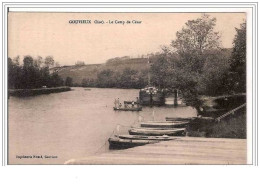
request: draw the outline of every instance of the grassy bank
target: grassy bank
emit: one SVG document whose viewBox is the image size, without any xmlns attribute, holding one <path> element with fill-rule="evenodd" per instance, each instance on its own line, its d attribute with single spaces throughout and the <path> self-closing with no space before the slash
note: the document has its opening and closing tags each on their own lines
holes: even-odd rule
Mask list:
<svg viewBox="0 0 260 192">
<path fill-rule="evenodd" d="M 62 87 L 46 88 L 30 89 L 9 89 L 8 92 L 9 96 L 25 97 L 30 96 L 34 96 L 44 94 L 57 93 L 62 92 L 69 91 L 72 89 L 69 87 L 65 87 L 66 86 Z"/>
<path fill-rule="evenodd" d="M 246 129 L 246 114 L 244 113 L 233 117 L 229 119 L 224 120 L 220 122 L 210 121 L 199 123 L 197 122 L 192 125 L 187 129 L 188 135 L 188 136 L 197 137 L 201 137 L 222 138 L 238 138 L 245 139 L 247 130 Z"/>
</svg>

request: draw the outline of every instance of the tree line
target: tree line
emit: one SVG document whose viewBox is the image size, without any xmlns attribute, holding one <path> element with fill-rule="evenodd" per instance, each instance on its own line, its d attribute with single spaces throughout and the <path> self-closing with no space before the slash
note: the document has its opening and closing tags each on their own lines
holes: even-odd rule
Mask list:
<svg viewBox="0 0 260 192">
<path fill-rule="evenodd" d="M 121 72 L 116 72 L 110 69 L 106 69 L 99 72 L 96 79 L 92 79 L 84 78 L 81 85 L 84 87 L 90 87 L 109 88 L 132 88 L 139 89 L 145 87 L 148 83 L 148 70 L 144 70 L 138 71 L 133 69 L 127 68 L 126 68 Z"/>
<path fill-rule="evenodd" d="M 18 56 L 12 59 L 8 57 L 8 85 L 9 89 L 30 89 L 46 87 L 57 87 L 65 85 L 70 86 L 72 85 L 72 79 L 68 76 L 65 81 L 59 76 L 57 72 L 50 73 L 49 68 L 54 65 L 59 66 L 59 63 L 54 61 L 53 57 L 52 56 L 48 56 L 44 59 L 40 56 L 36 57 L 38 58 L 32 58 L 34 57 L 27 55 L 29 56 L 24 56 L 23 61 L 23 63 L 20 63 L 20 57 Z"/>
<path fill-rule="evenodd" d="M 205 14 L 199 18 L 187 21 L 181 30 L 176 33 L 176 39 L 171 42 L 170 46 L 164 46 L 160 54 L 153 54 L 146 58 L 139 59 L 138 62 L 148 62 L 152 64 L 150 69 L 138 71 L 130 68 L 125 68 L 121 73 L 115 70 L 107 69 L 99 71 L 96 79 L 84 78 L 79 86 L 88 87 L 113 88 L 142 88 L 148 85 L 148 76 L 150 76 L 150 84 L 162 88 L 172 89 L 177 89 L 181 91 L 186 103 L 195 107 L 200 105 L 199 96 L 204 95 L 214 96 L 219 95 L 246 92 L 246 23 L 241 23 L 240 28 L 236 28 L 236 35 L 233 41 L 233 49 L 227 49 L 221 47 L 220 34 L 215 30 L 216 22 L 216 18 L 211 18 L 209 15 Z M 21 89 L 28 88 L 39 88 L 43 86 L 54 87 L 65 85 L 72 86 L 74 81 L 69 76 L 65 80 L 60 77 L 57 72 L 50 73 L 49 68 L 55 65 L 59 67 L 59 63 L 54 61 L 53 56 L 48 56 L 44 59 L 38 55 L 37 59 L 30 56 L 25 56 L 21 65 L 18 57 L 14 58 L 8 58 L 8 82 L 9 88 Z M 126 57 L 114 58 L 107 61 L 107 64 L 114 64 L 132 62 L 133 59 Z M 85 62 L 77 62 L 78 65 L 85 65 Z"/>
</svg>

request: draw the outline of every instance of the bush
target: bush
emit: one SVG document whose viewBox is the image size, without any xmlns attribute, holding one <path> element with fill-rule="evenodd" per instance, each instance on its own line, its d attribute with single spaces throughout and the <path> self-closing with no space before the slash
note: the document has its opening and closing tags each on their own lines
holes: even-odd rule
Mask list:
<svg viewBox="0 0 260 192">
<path fill-rule="evenodd" d="M 206 126 L 205 132 L 206 130 L 206 137 L 223 138 L 238 138 L 245 139 L 247 130 L 246 129 L 246 115 L 244 114 L 231 119 L 225 120 L 227 121 L 222 121 L 211 126 L 207 127 Z"/>
</svg>

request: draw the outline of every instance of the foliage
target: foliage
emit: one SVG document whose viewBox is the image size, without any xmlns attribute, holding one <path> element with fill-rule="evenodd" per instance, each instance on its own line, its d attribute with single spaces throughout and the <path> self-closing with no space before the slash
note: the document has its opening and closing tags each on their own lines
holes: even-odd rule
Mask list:
<svg viewBox="0 0 260 192">
<path fill-rule="evenodd" d="M 227 75 L 227 71 L 229 67 L 230 50 L 220 48 L 220 37 L 218 33 L 213 30 L 216 24 L 216 18 L 211 18 L 207 15 L 202 15 L 202 17 L 195 20 L 188 21 L 182 29 L 176 33 L 176 40 L 173 40 L 170 47 L 164 47 L 161 55 L 157 56 L 151 68 L 153 84 L 157 86 L 173 89 L 179 89 L 182 93 L 186 103 L 196 108 L 200 107 L 201 103 L 199 99 L 199 95 L 217 95 L 225 92 L 223 78 Z"/>
<path fill-rule="evenodd" d="M 51 87 L 63 86 L 63 81 L 61 77 L 55 72 L 51 74 L 50 74 L 48 65 L 42 66 L 43 62 L 42 57 L 38 56 L 35 60 L 30 56 L 25 56 L 23 60 L 23 65 L 19 65 L 19 57 L 14 58 L 14 61 L 10 58 L 8 58 L 8 87 L 14 89 L 27 89 L 40 88 L 44 86 Z"/>
<path fill-rule="evenodd" d="M 206 136 L 206 137 L 223 138 L 238 138 L 245 139 L 247 135 L 246 130 L 246 115 L 244 114 L 238 116 L 215 124 L 207 127 L 205 128 Z"/>
<path fill-rule="evenodd" d="M 214 31 L 214 28 L 216 24 L 216 18 L 212 18 L 211 19 L 209 15 L 204 14 L 202 17 L 195 20 L 189 20 L 182 29 L 182 30 L 177 32 L 176 35 L 176 40 L 172 41 L 172 47 L 180 54 L 200 54 L 206 50 L 217 49 L 219 48 L 220 44 L 220 37 L 218 33 Z"/>
<path fill-rule="evenodd" d="M 240 26 L 240 30 L 236 28 L 237 33 L 233 42 L 233 49 L 231 58 L 230 63 L 231 61 L 230 68 L 230 80 L 229 78 L 230 85 L 230 89 L 235 92 L 237 93 L 246 92 L 246 23 L 242 23 Z"/>
<path fill-rule="evenodd" d="M 105 69 L 101 71 L 97 74 L 97 79 L 84 78 L 82 81 L 82 86 L 85 87 L 91 87 L 112 88 L 141 88 L 147 85 L 148 81 L 148 70 L 144 70 L 138 71 L 133 69 L 127 68 L 126 68 L 121 72 L 117 72 L 113 70 L 109 69 Z"/>
<path fill-rule="evenodd" d="M 98 72 L 97 79 L 97 83 L 98 87 L 114 87 L 115 83 L 115 72 L 109 69 L 105 70 L 104 70 L 99 73 Z"/>
<path fill-rule="evenodd" d="M 170 61 L 166 51 L 165 53 L 159 55 L 155 58 L 154 59 L 154 64 L 151 65 L 151 70 L 150 68 L 151 74 L 151 83 L 156 86 L 162 88 L 167 88 L 171 87 L 174 76 L 174 63 Z"/>
<path fill-rule="evenodd" d="M 238 112 L 237 112 L 231 116 L 227 117 L 223 119 L 219 122 L 217 122 L 213 120 L 201 118 L 197 118 L 191 121 L 188 127 L 187 128 L 187 134 L 188 136 L 197 137 L 202 137 L 223 138 L 241 138 L 245 139 L 247 135 L 246 122 L 246 110 L 242 110 Z"/>
<path fill-rule="evenodd" d="M 45 59 L 44 63 L 46 67 L 49 67 L 47 68 L 54 66 L 55 61 L 54 60 L 53 56 L 47 56 Z"/>
<path fill-rule="evenodd" d="M 86 65 L 84 61 L 78 61 L 74 64 L 77 66 L 85 66 Z"/>
<path fill-rule="evenodd" d="M 207 57 L 204 64 L 202 71 L 200 80 L 199 84 L 199 88 L 200 94 L 211 96 L 213 96 L 225 94 L 229 92 L 228 88 L 227 83 L 228 82 L 224 81 L 225 77 L 229 74 L 228 70 L 230 65 L 229 64 L 229 59 L 231 54 L 231 50 L 229 49 L 222 49 L 220 50 L 215 50 L 207 51 Z"/>
<path fill-rule="evenodd" d="M 65 81 L 65 86 L 67 86 L 72 87 L 73 85 L 73 79 L 71 77 L 67 77 Z"/>
<path fill-rule="evenodd" d="M 83 78 L 81 85 L 83 87 L 96 87 L 96 83 L 95 79 L 85 78 Z"/>
</svg>

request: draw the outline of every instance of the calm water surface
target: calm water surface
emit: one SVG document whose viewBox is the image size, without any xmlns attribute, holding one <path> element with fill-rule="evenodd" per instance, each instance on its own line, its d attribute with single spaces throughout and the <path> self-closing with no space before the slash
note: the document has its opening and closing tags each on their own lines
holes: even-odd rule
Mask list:
<svg viewBox="0 0 260 192">
<path fill-rule="evenodd" d="M 22 98 L 10 97 L 9 102 L 9 164 L 61 164 L 70 159 L 79 158 L 108 150 L 108 138 L 115 132 L 123 134 L 127 134 L 127 130 L 132 126 L 138 126 L 138 121 L 155 120 L 165 120 L 165 116 L 191 117 L 196 115 L 196 110 L 189 107 L 180 107 L 176 108 L 164 107 L 143 107 L 143 111 L 139 112 L 133 112 L 113 111 L 114 100 L 119 97 L 120 101 L 129 100 L 134 100 L 138 95 L 139 90 L 133 89 L 107 89 L 91 88 L 91 90 L 86 90 L 83 88 L 73 88 L 73 91 L 32 97 Z M 23 155 L 30 156 L 42 154 L 43 158 L 16 158 Z M 46 156 L 57 156 L 57 158 L 44 158 L 45 154 Z"/>
</svg>

